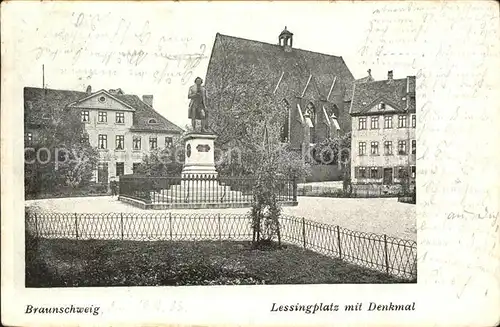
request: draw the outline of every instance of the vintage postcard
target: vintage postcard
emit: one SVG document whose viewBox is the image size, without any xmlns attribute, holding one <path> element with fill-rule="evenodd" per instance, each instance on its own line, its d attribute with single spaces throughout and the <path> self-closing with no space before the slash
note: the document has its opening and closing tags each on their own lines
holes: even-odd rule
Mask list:
<svg viewBox="0 0 500 327">
<path fill-rule="evenodd" d="M 2 170 L 2 324 L 10 326 L 71 325 L 293 326 L 297 325 L 494 326 L 500 321 L 499 207 L 500 175 L 498 167 L 500 83 L 499 16 L 497 2 L 390 2 L 14 2 L 2 2 L 1 166 Z"/>
</svg>

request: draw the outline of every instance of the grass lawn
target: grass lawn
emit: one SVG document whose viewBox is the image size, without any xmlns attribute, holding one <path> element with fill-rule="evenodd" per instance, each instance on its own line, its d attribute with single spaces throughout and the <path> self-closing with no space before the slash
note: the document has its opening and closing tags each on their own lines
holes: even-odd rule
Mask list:
<svg viewBox="0 0 500 327">
<path fill-rule="evenodd" d="M 26 239 L 26 287 L 133 286 L 204 285 L 295 284 L 366 283 L 397 283 L 406 281 L 377 272 L 290 245 L 286 245 L 279 249 L 260 250 L 252 249 L 250 242 L 224 241 L 155 241 L 149 242 L 104 240 Z"/>
</svg>

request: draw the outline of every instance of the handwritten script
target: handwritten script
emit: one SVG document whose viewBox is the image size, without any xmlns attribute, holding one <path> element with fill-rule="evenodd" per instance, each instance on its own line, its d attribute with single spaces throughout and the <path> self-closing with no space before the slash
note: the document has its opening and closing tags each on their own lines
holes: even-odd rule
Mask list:
<svg viewBox="0 0 500 327">
<path fill-rule="evenodd" d="M 475 293 L 485 297 L 491 295 L 491 286 L 500 272 L 495 264 L 498 260 L 498 218 L 499 214 L 498 169 L 493 163 L 498 162 L 496 151 L 490 151 L 489 146 L 495 147 L 485 132 L 498 130 L 498 113 L 494 93 L 498 85 L 497 73 L 492 71 L 492 62 L 500 57 L 498 45 L 498 10 L 482 3 L 472 2 L 457 2 L 425 3 L 414 2 L 395 5 L 383 4 L 372 12 L 371 20 L 366 24 L 365 37 L 358 51 L 362 65 L 384 65 L 396 72 L 408 72 L 416 77 L 418 163 L 417 168 L 418 205 L 419 273 L 424 272 L 423 283 L 448 285 L 457 298 Z M 484 143 L 480 145 L 473 141 L 484 139 Z M 491 115 L 496 112 L 496 119 Z"/>
<path fill-rule="evenodd" d="M 48 24 L 44 30 L 36 30 L 41 40 L 51 40 L 51 42 L 40 42 L 45 45 L 35 45 L 31 50 L 34 60 L 41 62 L 65 62 L 69 65 L 61 65 L 60 73 L 64 75 L 105 76 L 115 76 L 125 73 L 139 80 L 148 79 L 152 80 L 157 84 L 164 83 L 168 84 L 179 81 L 184 85 L 192 79 L 193 71 L 202 61 L 207 58 L 205 43 L 195 43 L 191 36 L 176 36 L 180 34 L 159 34 L 157 29 L 153 29 L 149 20 L 141 21 L 130 21 L 110 13 L 102 14 L 79 12 L 73 12 L 63 24 Z"/>
</svg>

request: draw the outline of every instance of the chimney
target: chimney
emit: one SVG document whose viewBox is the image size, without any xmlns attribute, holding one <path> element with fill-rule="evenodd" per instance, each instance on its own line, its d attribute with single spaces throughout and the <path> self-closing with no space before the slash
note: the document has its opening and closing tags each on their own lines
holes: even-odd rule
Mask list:
<svg viewBox="0 0 500 327">
<path fill-rule="evenodd" d="M 388 80 L 393 80 L 393 70 L 389 70 L 391 71 L 388 71 Z"/>
<path fill-rule="evenodd" d="M 87 94 L 91 94 L 92 92 L 92 90 L 91 85 L 88 85 L 86 91 Z"/>
<path fill-rule="evenodd" d="M 142 99 L 144 103 L 148 104 L 149 106 L 153 107 L 153 95 L 143 95 Z"/>
</svg>

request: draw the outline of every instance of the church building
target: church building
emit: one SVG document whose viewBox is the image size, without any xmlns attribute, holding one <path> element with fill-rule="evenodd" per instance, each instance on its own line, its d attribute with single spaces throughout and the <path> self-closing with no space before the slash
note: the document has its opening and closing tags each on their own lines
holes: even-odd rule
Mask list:
<svg viewBox="0 0 500 327">
<path fill-rule="evenodd" d="M 209 99 L 233 96 L 227 92 L 250 92 L 253 84 L 265 85 L 265 91 L 287 106 L 287 116 L 284 121 L 281 136 L 282 142 L 289 142 L 292 149 L 300 150 L 318 143 L 327 138 L 340 136 L 351 131 L 351 118 L 349 114 L 352 98 L 352 90 L 356 81 L 342 57 L 294 48 L 294 34 L 286 28 L 277 37 L 275 44 L 225 35 L 217 33 L 208 67 L 206 79 L 206 88 Z"/>
</svg>

